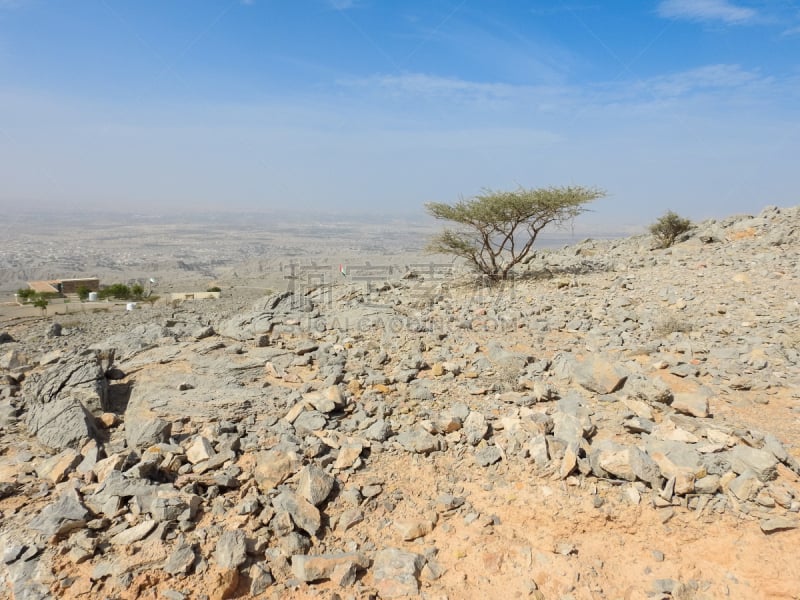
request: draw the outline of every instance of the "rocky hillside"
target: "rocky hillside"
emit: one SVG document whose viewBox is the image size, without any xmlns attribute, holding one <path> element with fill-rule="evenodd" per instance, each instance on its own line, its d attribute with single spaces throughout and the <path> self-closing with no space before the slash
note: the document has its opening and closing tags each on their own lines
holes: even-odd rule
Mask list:
<svg viewBox="0 0 800 600">
<path fill-rule="evenodd" d="M 483 288 L 471 278 L 431 282 L 413 273 L 370 289 L 350 284 L 248 300 L 242 297 L 147 307 L 123 314 L 77 313 L 61 324 L 43 319 L 12 323 L 0 331 L 0 587 L 12 598 L 450 598 L 794 598 L 800 586 L 800 556 L 788 550 L 800 544 L 800 293 L 800 209 L 769 208 L 759 214 L 700 224 L 669 250 L 653 250 L 650 236 L 582 244 L 534 255 L 512 285 Z"/>
</svg>

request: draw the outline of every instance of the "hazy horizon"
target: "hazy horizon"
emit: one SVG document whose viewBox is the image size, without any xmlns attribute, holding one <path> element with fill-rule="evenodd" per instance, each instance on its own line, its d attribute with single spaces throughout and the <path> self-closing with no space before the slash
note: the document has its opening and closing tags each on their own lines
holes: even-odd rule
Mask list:
<svg viewBox="0 0 800 600">
<path fill-rule="evenodd" d="M 696 220 L 799 204 L 793 185 L 800 146 L 800 11 L 778 1 L 661 0 L 614 7 L 588 3 L 439 1 L 396 4 L 365 0 L 239 1 L 143 3 L 116 1 L 54 3 L 43 0 L 0 0 L 0 208 L 6 214 L 28 211 L 174 215 L 183 213 L 305 213 L 318 216 L 385 215 L 389 218 L 421 218 L 425 201 L 455 201 L 483 190 L 578 184 L 606 189 L 608 197 L 590 205 L 579 226 L 631 231 L 670 209 Z"/>
</svg>

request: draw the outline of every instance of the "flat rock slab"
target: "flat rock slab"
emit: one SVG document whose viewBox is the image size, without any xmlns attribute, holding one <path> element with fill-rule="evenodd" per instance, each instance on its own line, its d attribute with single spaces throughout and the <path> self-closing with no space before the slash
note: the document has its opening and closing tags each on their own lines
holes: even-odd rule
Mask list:
<svg viewBox="0 0 800 600">
<path fill-rule="evenodd" d="M 153 531 L 158 523 L 154 520 L 146 520 L 134 526 L 111 537 L 109 541 L 113 545 L 127 545 L 142 540 Z"/>
<path fill-rule="evenodd" d="M 86 507 L 84 506 L 75 490 L 68 490 L 61 495 L 57 501 L 47 506 L 35 517 L 29 523 L 30 528 L 50 536 L 59 536 L 84 526 L 90 514 Z"/>
<path fill-rule="evenodd" d="M 41 462 L 36 468 L 36 473 L 39 478 L 46 479 L 55 484 L 59 483 L 65 479 L 67 474 L 83 460 L 82 455 L 75 450 L 68 448 L 60 453 Z"/>
<path fill-rule="evenodd" d="M 765 519 L 760 522 L 760 528 L 765 533 L 772 533 L 780 531 L 784 531 L 794 529 L 800 527 L 800 521 L 784 517 L 774 517 L 776 518 Z"/>
<path fill-rule="evenodd" d="M 330 579 L 338 568 L 354 566 L 362 570 L 368 568 L 370 564 L 369 559 L 361 553 L 353 552 L 349 553 L 331 553 L 319 555 L 294 555 L 291 559 L 292 572 L 300 581 L 309 582 Z"/>
<path fill-rule="evenodd" d="M 671 405 L 673 409 L 680 413 L 700 418 L 706 418 L 710 416 L 709 405 L 709 398 L 705 394 L 699 393 L 675 393 Z"/>
</svg>

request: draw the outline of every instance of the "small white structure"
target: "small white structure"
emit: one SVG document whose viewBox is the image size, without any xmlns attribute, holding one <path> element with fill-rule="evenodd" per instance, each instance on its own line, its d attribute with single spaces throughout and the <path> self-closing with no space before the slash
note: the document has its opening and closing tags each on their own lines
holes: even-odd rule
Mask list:
<svg viewBox="0 0 800 600">
<path fill-rule="evenodd" d="M 128 302 L 126 305 L 126 309 L 127 311 L 131 311 L 135 309 L 137 305 L 137 303 L 135 302 Z"/>
<path fill-rule="evenodd" d="M 91 302 L 97 302 L 98 300 L 98 293 L 96 292 L 89 292 L 88 297 L 88 301 Z"/>
</svg>

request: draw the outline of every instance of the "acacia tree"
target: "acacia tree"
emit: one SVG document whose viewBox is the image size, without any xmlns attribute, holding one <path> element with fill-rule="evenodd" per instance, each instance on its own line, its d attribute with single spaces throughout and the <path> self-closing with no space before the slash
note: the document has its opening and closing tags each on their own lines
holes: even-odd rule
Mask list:
<svg viewBox="0 0 800 600">
<path fill-rule="evenodd" d="M 583 205 L 606 194 L 602 190 L 577 186 L 529 189 L 519 187 L 516 191 L 500 191 L 486 190 L 473 198 L 462 199 L 454 204 L 433 202 L 425 205 L 427 212 L 435 218 L 456 223 L 458 228 L 445 230 L 435 236 L 428 245 L 427 250 L 436 253 L 452 254 L 466 259 L 477 271 L 486 275 L 494 281 L 507 279 L 512 268 L 526 257 L 540 232 L 549 225 L 561 226 L 585 211 Z"/>
</svg>

